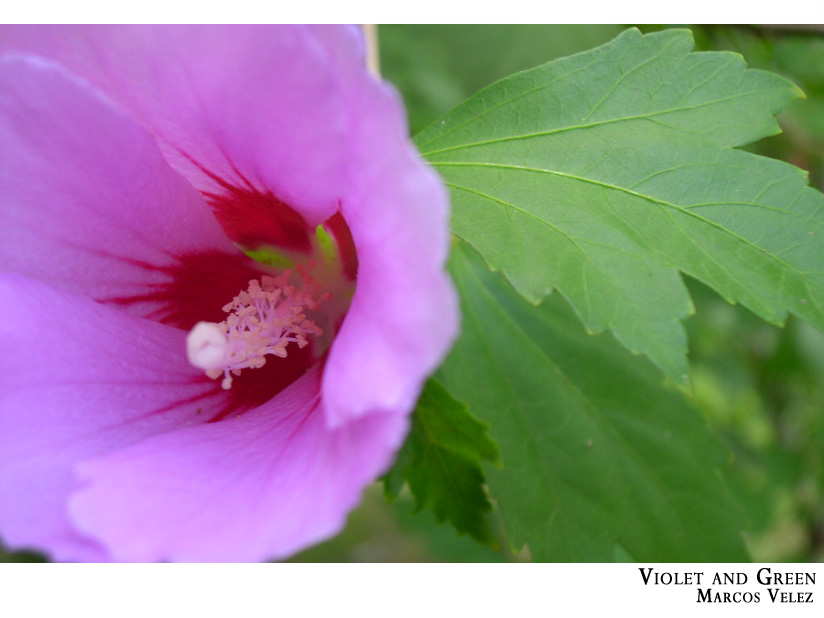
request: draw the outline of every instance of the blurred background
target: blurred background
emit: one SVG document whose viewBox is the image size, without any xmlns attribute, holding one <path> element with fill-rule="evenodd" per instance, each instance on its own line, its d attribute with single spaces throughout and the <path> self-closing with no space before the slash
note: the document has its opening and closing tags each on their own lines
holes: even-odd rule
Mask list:
<svg viewBox="0 0 824 618">
<path fill-rule="evenodd" d="M 729 305 L 702 284 L 688 280 L 698 313 L 687 321 L 695 401 L 710 424 L 725 438 L 733 456 L 728 483 L 747 515 L 746 539 L 755 562 L 809 561 L 824 562 L 824 335 L 793 317 L 782 330 L 765 323 L 741 307 Z M 406 103 L 412 135 L 474 93 L 509 74 L 606 43 L 628 26 L 487 25 L 473 26 L 379 26 L 378 31 L 381 73 L 397 87 Z M 824 26 L 744 26 L 678 26 L 692 29 L 698 50 L 729 50 L 743 55 L 750 67 L 776 72 L 795 82 L 808 97 L 795 102 L 778 117 L 783 133 L 746 148 L 754 152 L 789 162 L 809 172 L 811 185 L 824 190 Z M 494 561 L 529 560 L 528 549 L 514 555 L 499 523 L 497 547 L 484 547 L 436 522 L 430 512 L 415 513 L 412 497 L 404 493 L 392 504 L 388 504 L 378 483 L 367 491 L 362 505 L 350 515 L 347 527 L 338 537 L 294 557 L 294 561 Z M 44 558 L 30 552 L 4 553 L 0 547 L 0 561 L 38 561 Z M 641 26 L 645 33 L 673 26 Z"/>
</svg>

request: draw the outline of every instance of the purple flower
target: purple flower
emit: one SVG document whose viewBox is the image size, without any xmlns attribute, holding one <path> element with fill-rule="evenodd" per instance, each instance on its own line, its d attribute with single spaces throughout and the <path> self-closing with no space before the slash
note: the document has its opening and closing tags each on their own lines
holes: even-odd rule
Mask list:
<svg viewBox="0 0 824 618">
<path fill-rule="evenodd" d="M 442 269 L 449 249 L 445 192 L 408 143 L 402 107 L 394 93 L 365 72 L 361 37 L 355 29 L 329 27 L 12 27 L 0 31 L 0 314 L 0 535 L 11 548 L 42 548 L 61 561 L 248 561 L 283 557 L 337 532 L 365 486 L 385 470 L 403 439 L 422 383 L 443 357 L 456 333 L 457 311 L 452 288 Z M 250 259 L 239 249 L 273 248 L 293 264 L 276 269 Z"/>
</svg>

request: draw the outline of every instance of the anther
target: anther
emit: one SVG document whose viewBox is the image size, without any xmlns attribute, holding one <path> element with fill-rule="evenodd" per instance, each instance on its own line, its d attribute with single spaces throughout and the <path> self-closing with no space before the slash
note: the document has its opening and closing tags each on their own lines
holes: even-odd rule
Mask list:
<svg viewBox="0 0 824 618">
<path fill-rule="evenodd" d="M 261 368 L 266 362 L 266 356 L 286 357 L 288 344 L 295 343 L 300 349 L 308 345 L 310 336 L 320 336 L 324 331 L 305 315 L 307 310 L 315 311 L 330 298 L 328 294 L 319 294 L 319 287 L 309 274 L 309 267 L 299 267 L 295 272 L 287 270 L 277 277 L 264 276 L 259 280 L 250 280 L 248 287 L 222 309 L 230 315 L 221 323 L 199 322 L 187 336 L 187 355 L 191 364 L 205 371 L 206 375 L 213 379 L 223 376 L 222 386 L 225 390 L 231 388 L 233 379 L 244 369 Z M 296 279 L 300 285 L 291 284 Z"/>
</svg>

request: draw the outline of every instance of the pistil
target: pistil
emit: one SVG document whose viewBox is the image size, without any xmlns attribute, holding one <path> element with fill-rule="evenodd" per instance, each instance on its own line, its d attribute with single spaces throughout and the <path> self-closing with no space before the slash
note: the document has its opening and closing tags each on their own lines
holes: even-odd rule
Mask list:
<svg viewBox="0 0 824 618">
<path fill-rule="evenodd" d="M 265 276 L 250 281 L 246 290 L 242 291 L 222 310 L 230 315 L 221 323 L 199 322 L 190 332 L 187 339 L 187 354 L 191 364 L 205 371 L 206 375 L 214 380 L 222 376 L 222 389 L 230 389 L 233 381 L 244 370 L 263 367 L 268 355 L 287 357 L 290 343 L 302 348 L 308 345 L 311 337 L 320 337 L 324 332 L 307 316 L 306 311 L 317 311 L 331 296 L 327 293 L 321 293 L 319 284 L 309 275 L 312 263 L 307 266 L 299 266 L 293 271 L 288 269 L 277 277 Z"/>
</svg>

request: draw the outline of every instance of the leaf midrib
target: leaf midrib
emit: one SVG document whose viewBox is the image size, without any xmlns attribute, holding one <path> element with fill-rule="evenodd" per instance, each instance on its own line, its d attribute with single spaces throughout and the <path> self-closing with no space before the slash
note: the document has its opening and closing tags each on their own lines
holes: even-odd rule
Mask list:
<svg viewBox="0 0 824 618">
<path fill-rule="evenodd" d="M 600 263 L 591 257 L 587 251 L 577 241 L 590 242 L 585 239 L 576 239 L 562 229 L 545 220 L 539 218 L 535 215 L 503 200 L 479 191 L 444 181 L 445 185 L 455 188 L 510 207 L 516 211 L 537 219 L 545 225 L 556 231 L 570 242 L 572 246 L 584 256 L 589 264 L 593 265 L 608 281 L 613 282 L 612 274 L 606 271 Z M 612 290 L 624 299 L 629 306 L 634 307 L 639 315 L 643 315 L 643 306 L 639 301 L 628 295 L 626 289 L 619 285 L 612 283 Z M 595 242 L 591 244 L 599 245 L 614 250 L 624 252 L 640 260 L 639 256 L 619 247 L 615 247 Z M 590 314 L 592 310 L 592 301 L 588 291 L 586 278 L 584 277 L 585 297 Z M 614 329 L 615 325 L 613 320 L 604 320 L 604 328 Z M 465 242 L 471 241 L 458 235 Z M 517 227 L 518 234 L 520 242 L 520 231 Z M 514 228 L 514 224 L 510 219 L 510 223 Z M 526 255 L 522 248 L 522 255 Z M 521 263 L 526 263 L 523 258 Z M 668 321 L 678 321 L 677 319 Z"/>
<path fill-rule="evenodd" d="M 438 161 L 429 163 L 437 167 L 475 167 L 512 170 L 553 175 L 622 192 L 653 203 L 661 207 L 667 207 L 682 213 L 716 229 L 728 235 L 769 258 L 807 282 L 813 283 L 816 287 L 820 287 L 809 279 L 806 272 L 802 271 L 746 238 L 723 226 L 689 209 L 656 197 L 647 195 L 613 184 L 560 171 L 508 164 L 502 164 L 483 162 L 458 162 Z M 535 214 L 504 200 L 495 199 L 500 202 L 533 218 L 546 226 L 547 222 Z M 736 279 L 727 270 L 723 269 L 731 279 Z M 472 189 L 451 183 L 457 187 L 468 190 Z M 673 267 L 678 267 L 668 260 Z M 761 294 L 753 295 L 760 298 Z"/>
</svg>

